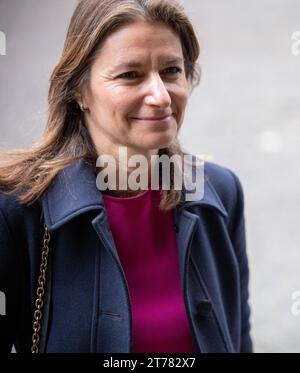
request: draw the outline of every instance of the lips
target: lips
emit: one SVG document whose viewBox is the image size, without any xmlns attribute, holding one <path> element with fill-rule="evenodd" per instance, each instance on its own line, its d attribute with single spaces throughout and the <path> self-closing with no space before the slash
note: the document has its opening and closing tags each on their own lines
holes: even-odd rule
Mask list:
<svg viewBox="0 0 300 373">
<path fill-rule="evenodd" d="M 171 115 L 172 117 L 172 114 L 168 114 L 163 116 L 157 117 L 142 117 L 136 118 L 138 117 L 133 117 L 133 119 L 140 120 L 145 120 L 154 121 L 168 119 Z"/>
</svg>

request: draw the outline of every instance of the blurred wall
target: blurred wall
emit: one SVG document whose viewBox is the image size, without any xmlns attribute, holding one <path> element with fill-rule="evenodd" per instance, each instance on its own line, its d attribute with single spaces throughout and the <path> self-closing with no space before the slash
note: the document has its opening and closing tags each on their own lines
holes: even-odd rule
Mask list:
<svg viewBox="0 0 300 373">
<path fill-rule="evenodd" d="M 293 293 L 300 290 L 300 241 L 299 216 L 300 194 L 298 184 L 300 180 L 299 156 L 300 124 L 300 58 L 292 47 L 292 34 L 300 28 L 300 2 L 296 0 L 184 0 L 184 4 L 197 30 L 202 46 L 201 64 L 202 70 L 201 84 L 192 94 L 181 135 L 183 145 L 196 154 L 209 154 L 214 162 L 229 167 L 238 174 L 244 187 L 249 260 L 251 274 L 250 286 L 252 313 L 253 337 L 256 352 L 300 352 L 300 316 L 292 313 Z M 0 0 L 0 30 L 6 35 L 6 55 L 0 55 L 0 146 L 13 147 L 28 146 L 38 139 L 44 129 L 47 109 L 46 102 L 49 76 L 60 55 L 69 19 L 76 4 L 76 0 Z"/>
</svg>

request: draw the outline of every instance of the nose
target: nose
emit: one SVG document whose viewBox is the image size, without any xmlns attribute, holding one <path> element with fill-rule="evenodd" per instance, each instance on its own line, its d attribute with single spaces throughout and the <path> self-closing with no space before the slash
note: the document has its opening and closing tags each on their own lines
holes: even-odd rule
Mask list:
<svg viewBox="0 0 300 373">
<path fill-rule="evenodd" d="M 159 74 L 153 74 L 149 79 L 147 90 L 146 89 L 147 93 L 145 99 L 146 104 L 153 106 L 161 107 L 166 108 L 164 107 L 169 107 L 171 104 L 171 98 L 165 84 L 161 78 Z"/>
</svg>

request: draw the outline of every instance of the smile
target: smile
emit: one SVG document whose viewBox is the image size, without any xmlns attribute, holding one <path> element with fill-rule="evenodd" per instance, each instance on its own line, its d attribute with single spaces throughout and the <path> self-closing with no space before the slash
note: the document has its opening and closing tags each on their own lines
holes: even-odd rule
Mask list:
<svg viewBox="0 0 300 373">
<path fill-rule="evenodd" d="M 170 119 L 172 116 L 172 114 L 169 115 L 161 117 L 153 117 L 137 118 L 131 118 L 133 119 L 143 121 L 162 121 Z"/>
</svg>

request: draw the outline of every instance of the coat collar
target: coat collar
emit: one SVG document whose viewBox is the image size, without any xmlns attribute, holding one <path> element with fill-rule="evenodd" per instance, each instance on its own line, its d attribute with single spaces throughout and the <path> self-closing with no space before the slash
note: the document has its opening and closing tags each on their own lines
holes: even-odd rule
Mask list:
<svg viewBox="0 0 300 373">
<path fill-rule="evenodd" d="M 101 192 L 97 189 L 96 182 L 96 176 L 92 167 L 82 159 L 68 166 L 59 173 L 52 183 L 41 197 L 41 202 L 47 227 L 51 231 L 55 230 L 79 215 L 91 211 L 99 212 L 104 209 L 104 204 Z M 208 179 L 205 176 L 204 187 L 204 194 L 202 199 L 190 202 L 184 202 L 180 205 L 179 209 L 197 206 L 207 206 L 215 209 L 224 216 L 227 216 L 227 213 L 222 202 L 215 189 Z"/>
</svg>

